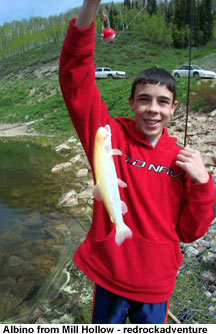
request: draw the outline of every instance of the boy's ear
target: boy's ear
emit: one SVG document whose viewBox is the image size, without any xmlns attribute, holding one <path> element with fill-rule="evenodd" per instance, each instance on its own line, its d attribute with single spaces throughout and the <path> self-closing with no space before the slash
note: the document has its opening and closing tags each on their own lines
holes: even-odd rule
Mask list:
<svg viewBox="0 0 216 334">
<path fill-rule="evenodd" d="M 133 108 L 134 100 L 132 97 L 129 97 L 129 104 L 132 111 L 134 112 Z"/>
<path fill-rule="evenodd" d="M 171 114 L 173 115 L 174 112 L 178 105 L 178 101 L 176 100 L 173 102 Z"/>
</svg>

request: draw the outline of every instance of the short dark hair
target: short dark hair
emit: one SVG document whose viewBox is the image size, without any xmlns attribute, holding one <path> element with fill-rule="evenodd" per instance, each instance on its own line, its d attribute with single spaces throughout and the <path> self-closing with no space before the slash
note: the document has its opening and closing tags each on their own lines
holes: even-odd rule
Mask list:
<svg viewBox="0 0 216 334">
<path fill-rule="evenodd" d="M 137 85 L 142 84 L 160 84 L 161 86 L 165 85 L 168 89 L 169 91 L 173 93 L 173 102 L 175 101 L 176 97 L 176 87 L 177 85 L 175 80 L 173 76 L 167 71 L 161 68 L 154 67 L 143 71 L 136 77 L 132 85 L 131 92 L 131 98 L 134 99 L 134 96 Z"/>
</svg>

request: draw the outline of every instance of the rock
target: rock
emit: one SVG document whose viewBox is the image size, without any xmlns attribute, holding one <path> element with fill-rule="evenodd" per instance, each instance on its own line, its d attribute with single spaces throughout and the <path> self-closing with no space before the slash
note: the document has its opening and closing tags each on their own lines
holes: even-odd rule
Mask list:
<svg viewBox="0 0 216 334">
<path fill-rule="evenodd" d="M 88 188 L 78 194 L 77 197 L 80 199 L 93 198 L 93 194 L 92 193 L 93 189 L 92 188 Z"/>
<path fill-rule="evenodd" d="M 207 262 L 211 263 L 215 263 L 216 259 L 216 254 L 210 253 L 206 255 L 203 255 L 202 257 L 202 261 L 205 263 L 209 263 Z"/>
<path fill-rule="evenodd" d="M 8 265 L 11 267 L 19 266 L 21 265 L 22 267 L 25 263 L 25 261 L 20 258 L 16 256 L 11 256 L 8 261 Z"/>
<path fill-rule="evenodd" d="M 73 198 L 72 198 L 68 200 L 66 204 L 63 205 L 65 206 L 75 206 L 79 204 L 77 197 Z"/>
<path fill-rule="evenodd" d="M 214 293 L 216 290 L 216 286 L 211 283 L 209 287 L 209 291 L 212 293 Z M 214 283 L 215 283 L 215 282 L 214 281 Z"/>
<path fill-rule="evenodd" d="M 60 145 L 55 148 L 55 151 L 58 153 L 67 153 L 71 152 L 71 147 L 63 143 L 63 144 Z"/>
<path fill-rule="evenodd" d="M 68 139 L 66 143 L 76 143 L 77 141 L 77 139 L 72 137 Z"/>
<path fill-rule="evenodd" d="M 89 179 L 86 183 L 87 185 L 93 188 L 94 186 L 94 181 L 92 178 L 90 181 Z"/>
<path fill-rule="evenodd" d="M 208 284 L 213 283 L 216 281 L 216 275 L 215 273 L 208 270 L 209 271 L 204 271 L 200 276 L 200 280 L 207 282 Z"/>
<path fill-rule="evenodd" d="M 70 170 L 72 166 L 72 163 L 70 162 L 64 162 L 66 163 L 62 163 L 57 165 L 52 168 L 51 172 L 54 173 L 58 173 L 64 171 Z"/>
<path fill-rule="evenodd" d="M 41 70 L 41 73 L 44 75 L 50 72 L 49 69 L 50 68 L 45 68 Z"/>
<path fill-rule="evenodd" d="M 11 315 L 13 314 L 16 308 L 22 301 L 21 299 L 13 295 L 8 292 L 7 291 L 1 299 L 0 308 L 0 319 L 5 319 L 6 316 Z"/>
<path fill-rule="evenodd" d="M 67 225 L 65 224 L 60 224 L 55 227 L 55 229 L 61 233 L 63 233 L 64 234 L 68 229 Z"/>
<path fill-rule="evenodd" d="M 188 245 L 190 246 L 187 246 L 185 250 L 185 254 L 189 257 L 195 257 L 199 255 L 199 251 L 194 247 L 192 245 Z"/>
<path fill-rule="evenodd" d="M 54 65 L 50 67 L 49 66 L 49 70 L 51 73 L 55 73 L 56 72 L 57 73 L 59 69 L 59 66 L 58 65 Z"/>
<path fill-rule="evenodd" d="M 36 324 L 50 324 L 50 321 L 47 317 L 43 316 L 44 317 L 39 317 L 35 323 Z"/>
<path fill-rule="evenodd" d="M 31 322 L 35 323 L 38 319 L 39 318 L 44 316 L 45 312 L 45 308 L 42 306 L 37 306 L 39 307 L 35 307 L 37 308 L 33 310 L 29 318 L 30 322 L 33 323 Z"/>
<path fill-rule="evenodd" d="M 76 177 L 80 178 L 85 177 L 88 175 L 88 169 L 86 168 L 82 168 L 84 169 L 80 169 L 76 174 Z"/>
<path fill-rule="evenodd" d="M 43 224 L 43 222 L 40 214 L 36 212 L 32 214 L 28 216 L 27 216 L 26 220 L 23 223 L 23 225 L 28 226 L 38 226 Z"/>
<path fill-rule="evenodd" d="M 216 109 L 212 111 L 208 114 L 208 115 L 212 117 L 215 117 L 216 115 Z"/>
<path fill-rule="evenodd" d="M 66 314 L 61 317 L 57 319 L 52 320 L 52 322 L 50 323 L 55 324 L 71 324 L 75 323 L 75 321 L 73 315 L 69 314 Z"/>
<path fill-rule="evenodd" d="M 67 193 L 63 194 L 61 198 L 59 200 L 58 204 L 61 206 L 73 206 L 78 205 L 78 202 L 77 195 L 75 190 L 72 190 Z"/>
<path fill-rule="evenodd" d="M 212 313 L 216 313 L 216 306 L 210 306 L 209 309 L 210 312 Z"/>
<path fill-rule="evenodd" d="M 81 159 L 81 154 L 77 154 L 77 155 L 71 158 L 70 161 L 73 165 L 74 164 L 80 161 Z"/>
<path fill-rule="evenodd" d="M 17 295 L 19 291 L 19 286 L 17 282 L 12 278 L 11 277 L 7 277 L 5 280 L 1 281 L 0 282 L 0 299 L 2 299 L 2 297 L 5 293 L 6 291 L 12 294 Z"/>
<path fill-rule="evenodd" d="M 203 116 L 199 116 L 195 119 L 199 122 L 202 123 L 202 122 L 206 122 L 207 118 L 208 117 Z"/>
<path fill-rule="evenodd" d="M 216 136 L 214 135 L 208 135 L 210 136 L 205 136 L 204 143 L 210 145 L 216 145 Z"/>
<path fill-rule="evenodd" d="M 207 291 L 204 293 L 207 298 L 211 298 L 212 296 L 212 294 L 208 291 Z"/>
<path fill-rule="evenodd" d="M 216 154 L 213 154 L 211 157 L 214 164 L 216 164 Z"/>
<path fill-rule="evenodd" d="M 32 265 L 29 262 L 25 261 L 19 257 L 15 256 L 10 256 L 8 260 L 5 264 L 3 268 L 3 272 L 6 277 L 12 277 L 16 280 L 22 278 L 23 276 L 31 274 L 34 269 Z"/>
</svg>

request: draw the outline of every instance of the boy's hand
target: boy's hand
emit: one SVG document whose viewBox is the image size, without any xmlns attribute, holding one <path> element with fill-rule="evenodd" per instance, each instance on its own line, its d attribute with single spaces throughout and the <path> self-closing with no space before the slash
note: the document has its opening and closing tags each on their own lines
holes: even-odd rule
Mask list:
<svg viewBox="0 0 216 334">
<path fill-rule="evenodd" d="M 204 183 L 208 182 L 209 180 L 209 175 L 204 165 L 200 152 L 188 147 L 186 147 L 182 150 L 181 150 L 177 156 L 176 165 L 184 170 L 191 178 L 193 182 Z"/>
</svg>

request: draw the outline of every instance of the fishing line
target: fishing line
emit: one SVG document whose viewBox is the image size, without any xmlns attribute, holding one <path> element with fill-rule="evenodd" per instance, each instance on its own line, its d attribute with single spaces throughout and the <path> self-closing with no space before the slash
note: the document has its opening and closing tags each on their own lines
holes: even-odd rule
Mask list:
<svg viewBox="0 0 216 334">
<path fill-rule="evenodd" d="M 148 6 L 152 3 L 153 0 L 148 0 L 150 1 L 147 1 L 139 11 L 128 24 L 126 24 L 124 28 L 117 34 L 119 35 L 116 35 L 115 40 L 117 40 L 120 35 L 126 30 L 130 27 L 130 26 L 137 18 L 146 8 Z M 107 14 L 108 19 L 109 21 L 109 18 Z"/>
<path fill-rule="evenodd" d="M 71 212 L 72 213 L 70 213 L 73 219 L 73 222 L 74 220 L 76 224 L 77 223 L 87 234 L 88 232 L 88 230 L 81 224 L 80 220 L 77 219 L 75 215 Z"/>
<path fill-rule="evenodd" d="M 117 40 L 120 35 L 127 29 L 130 27 L 130 26 L 136 19 L 144 10 L 146 7 L 146 3 L 145 6 L 142 8 L 141 9 L 135 16 L 127 25 L 126 23 L 126 27 L 122 29 L 122 31 L 116 36 L 115 40 Z"/>
<path fill-rule="evenodd" d="M 190 0 L 189 3 L 190 9 L 189 7 L 190 17 L 190 25 L 189 44 L 189 63 L 188 82 L 187 96 L 186 111 L 186 115 L 185 126 L 184 143 L 184 147 L 185 147 L 187 143 L 187 139 L 188 121 L 189 112 L 190 100 L 190 95 L 191 89 L 190 85 L 191 81 L 191 58 L 192 40 L 192 35 L 194 16 L 194 12 L 193 7 L 194 5 L 193 0 Z"/>
</svg>

